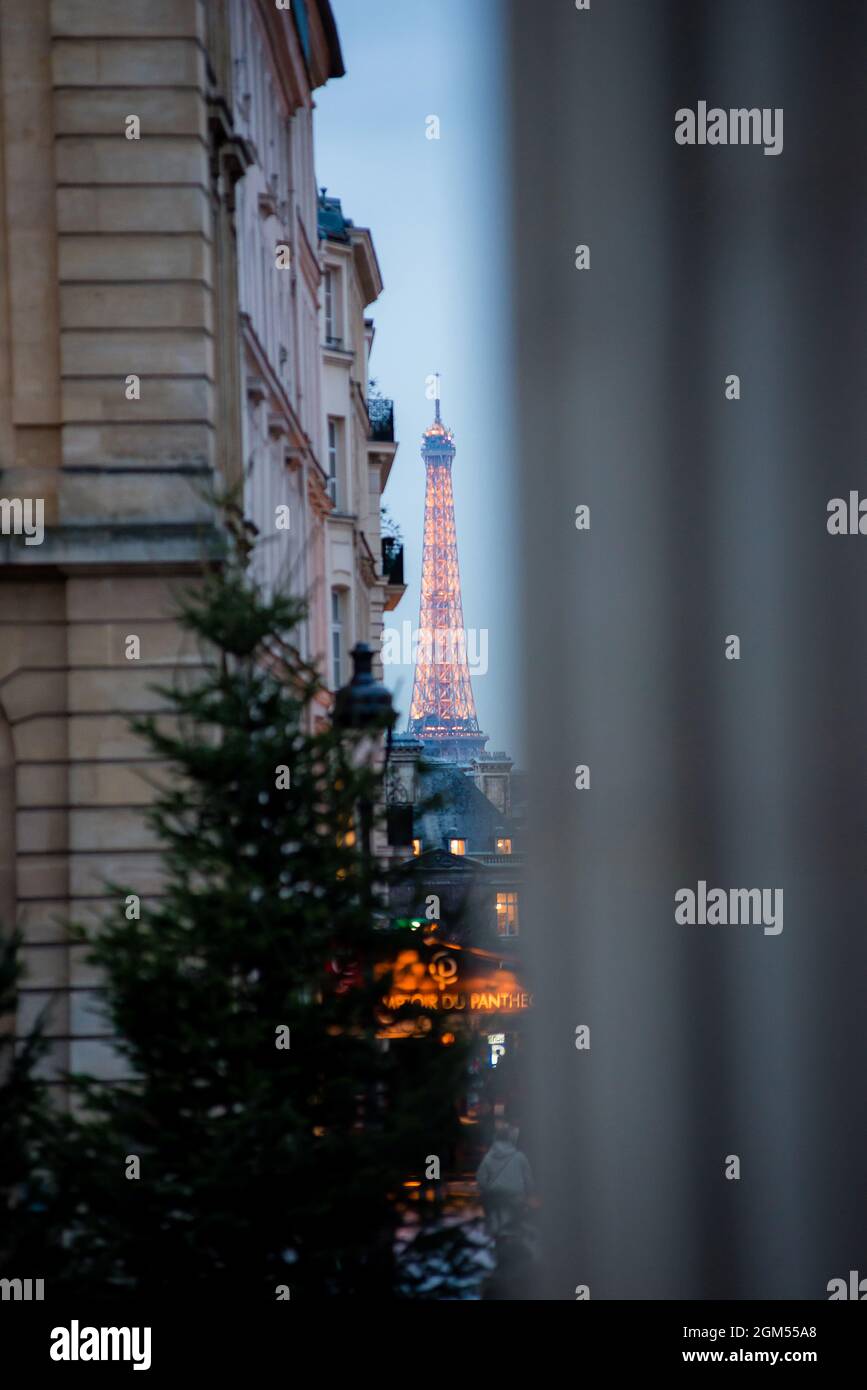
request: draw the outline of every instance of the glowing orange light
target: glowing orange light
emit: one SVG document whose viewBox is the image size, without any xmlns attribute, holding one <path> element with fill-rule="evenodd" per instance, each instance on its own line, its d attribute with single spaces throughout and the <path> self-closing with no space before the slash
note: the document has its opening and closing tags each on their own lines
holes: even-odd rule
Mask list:
<svg viewBox="0 0 867 1390">
<path fill-rule="evenodd" d="M 410 710 L 410 729 L 415 721 L 424 721 L 424 727 L 413 730 L 430 738 L 478 734 L 478 724 L 467 656 L 463 618 L 451 470 L 454 455 L 453 436 L 438 419 L 422 436 L 422 454 L 426 467 L 426 481 L 418 652 Z"/>
</svg>

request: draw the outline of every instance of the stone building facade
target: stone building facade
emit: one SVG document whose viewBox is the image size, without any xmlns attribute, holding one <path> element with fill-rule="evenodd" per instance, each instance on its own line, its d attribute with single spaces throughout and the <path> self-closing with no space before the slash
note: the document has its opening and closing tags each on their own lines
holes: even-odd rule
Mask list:
<svg viewBox="0 0 867 1390">
<path fill-rule="evenodd" d="M 332 508 L 326 520 L 329 623 L 329 681 L 336 688 L 347 680 L 349 653 L 357 641 L 368 642 L 375 652 L 375 672 L 382 678 L 381 643 L 384 612 L 393 609 L 403 596 L 402 546 L 382 541 L 381 500 L 396 454 L 393 401 L 371 394 L 370 360 L 375 327 L 364 311 L 377 300 L 384 287 L 371 233 L 344 216 L 341 202 L 323 192 L 318 203 L 323 268 L 322 321 L 325 457 Z"/>
<path fill-rule="evenodd" d="M 221 544 L 213 496 L 233 488 L 258 532 L 255 563 L 264 582 L 311 596 L 310 619 L 300 640 L 306 656 L 327 662 L 329 624 L 326 522 L 335 507 L 328 486 L 320 324 L 322 280 L 313 149 L 313 93 L 344 70 L 329 0 L 295 0 L 290 11 L 256 0 L 0 0 L 0 523 L 0 924 L 19 923 L 25 934 L 26 987 L 21 996 L 21 1028 L 50 1002 L 51 1066 L 111 1074 L 114 1057 L 94 1015 L 95 981 L 63 923 L 96 920 L 107 910 L 105 880 L 134 885 L 143 896 L 160 892 L 160 860 L 141 815 L 150 795 L 145 751 L 128 727 L 129 716 L 156 708 L 152 687 L 180 665 L 198 661 L 174 623 L 174 593 Z M 37 545 L 14 524 L 24 501 L 41 504 L 45 534 Z M 139 637 L 139 659 L 129 658 L 131 635 Z"/>
</svg>

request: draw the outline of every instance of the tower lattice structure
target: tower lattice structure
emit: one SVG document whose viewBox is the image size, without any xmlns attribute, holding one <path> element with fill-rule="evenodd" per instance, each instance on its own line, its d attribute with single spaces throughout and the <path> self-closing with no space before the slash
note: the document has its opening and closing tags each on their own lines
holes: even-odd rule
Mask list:
<svg viewBox="0 0 867 1390">
<path fill-rule="evenodd" d="M 426 485 L 418 647 L 408 729 L 438 756 L 462 762 L 481 755 L 488 737 L 479 730 L 469 666 L 463 615 L 452 483 L 452 465 L 456 452 L 453 434 L 441 422 L 440 401 L 437 397 L 434 424 L 422 435 L 421 456 L 426 468 Z"/>
</svg>

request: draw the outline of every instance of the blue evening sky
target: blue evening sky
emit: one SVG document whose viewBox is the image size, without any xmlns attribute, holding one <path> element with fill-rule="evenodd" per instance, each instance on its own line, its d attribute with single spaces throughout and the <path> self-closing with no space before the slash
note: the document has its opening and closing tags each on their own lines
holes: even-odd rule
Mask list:
<svg viewBox="0 0 867 1390">
<path fill-rule="evenodd" d="M 403 531 L 408 591 L 396 611 L 386 615 L 387 626 L 417 628 L 425 472 L 419 456 L 420 435 L 433 418 L 433 404 L 425 398 L 425 377 L 440 372 L 443 420 L 455 433 L 454 483 L 465 627 L 488 630 L 488 671 L 473 678 L 480 727 L 490 736 L 489 748 L 518 753 L 518 715 L 514 695 L 515 519 L 510 484 L 510 364 L 507 265 L 507 205 L 502 18 L 497 0 L 332 0 L 348 75 L 318 91 L 315 130 L 317 178 L 355 223 L 371 229 L 385 284 L 383 295 L 368 311 L 377 326 L 370 371 L 383 395 L 394 398 L 400 446 L 384 500 Z M 399 730 L 404 730 L 411 691 L 412 667 L 389 666 L 384 673 L 400 710 Z M 430 114 L 440 118 L 441 139 L 427 140 L 424 123 Z"/>
</svg>

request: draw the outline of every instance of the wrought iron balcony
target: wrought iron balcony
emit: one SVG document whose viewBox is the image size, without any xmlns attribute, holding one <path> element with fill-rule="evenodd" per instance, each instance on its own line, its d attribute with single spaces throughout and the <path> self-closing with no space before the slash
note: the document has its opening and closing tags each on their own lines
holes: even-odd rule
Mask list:
<svg viewBox="0 0 867 1390">
<path fill-rule="evenodd" d="M 393 400 L 377 397 L 373 397 L 367 400 L 367 409 L 370 422 L 370 429 L 369 440 L 379 442 L 394 442 L 394 407 Z"/>
<path fill-rule="evenodd" d="M 384 536 L 382 540 L 382 566 L 383 576 L 389 585 L 400 586 L 404 585 L 404 544 L 394 537 Z"/>
</svg>

